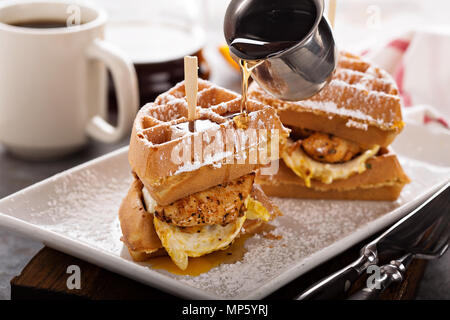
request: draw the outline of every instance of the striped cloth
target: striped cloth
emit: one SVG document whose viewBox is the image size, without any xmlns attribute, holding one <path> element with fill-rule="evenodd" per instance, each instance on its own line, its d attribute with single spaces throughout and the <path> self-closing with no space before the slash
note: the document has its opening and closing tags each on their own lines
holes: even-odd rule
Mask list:
<svg viewBox="0 0 450 320">
<path fill-rule="evenodd" d="M 396 81 L 405 106 L 404 117 L 407 121 L 419 121 L 427 125 L 442 127 L 449 129 L 450 119 L 450 30 L 442 29 L 440 30 L 432 30 L 411 32 L 391 41 L 384 46 L 373 50 L 366 50 L 363 54 L 368 59 L 373 61 L 392 75 Z"/>
</svg>

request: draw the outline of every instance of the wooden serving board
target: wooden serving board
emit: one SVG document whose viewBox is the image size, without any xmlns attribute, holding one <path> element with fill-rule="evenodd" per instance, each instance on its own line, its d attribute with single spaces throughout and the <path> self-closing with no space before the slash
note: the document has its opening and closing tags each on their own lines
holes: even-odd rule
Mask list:
<svg viewBox="0 0 450 320">
<path fill-rule="evenodd" d="M 115 299 L 176 299 L 176 297 L 106 270 L 58 251 L 45 247 L 33 258 L 23 270 L 21 274 L 11 280 L 11 299 L 15 300 L 22 299 L 90 299 L 94 300 Z M 326 276 L 340 269 L 357 258 L 359 250 L 371 239 L 367 239 L 325 263 L 298 278 L 270 295 L 267 299 L 291 299 L 311 285 Z M 380 297 L 384 300 L 407 300 L 414 299 L 426 266 L 426 260 L 415 260 L 408 269 L 404 282 L 400 284 L 394 284 Z M 67 280 L 71 275 L 66 272 L 69 265 L 79 265 L 81 272 L 81 288 L 71 290 L 67 289 Z M 350 293 L 362 288 L 365 284 L 365 277 L 363 277 L 351 288 Z M 346 297 L 342 296 L 335 299 L 341 299 Z"/>
</svg>

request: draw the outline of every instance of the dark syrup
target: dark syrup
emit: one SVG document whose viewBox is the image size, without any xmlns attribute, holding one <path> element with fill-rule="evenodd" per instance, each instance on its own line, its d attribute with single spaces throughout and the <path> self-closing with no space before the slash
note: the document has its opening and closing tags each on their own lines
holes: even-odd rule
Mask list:
<svg viewBox="0 0 450 320">
<path fill-rule="evenodd" d="M 235 28 L 224 32 L 230 37 L 227 40 L 231 50 L 237 57 L 247 60 L 257 60 L 264 59 L 294 46 L 305 38 L 312 29 L 316 18 L 316 13 L 315 9 L 311 10 L 299 9 L 271 9 L 266 11 L 256 8 L 236 19 L 236 26 L 225 25 L 226 29 Z"/>
<path fill-rule="evenodd" d="M 32 20 L 28 21 L 23 21 L 11 23 L 9 23 L 9 25 L 26 28 L 41 29 L 61 28 L 65 28 L 68 27 L 66 21 L 62 20 Z"/>
<path fill-rule="evenodd" d="M 253 70 L 259 65 L 263 62 L 263 60 L 257 61 L 248 61 L 243 59 L 239 59 L 239 64 L 241 68 L 242 78 L 242 95 L 240 107 L 240 111 L 241 113 L 246 112 L 248 85 L 249 79 Z"/>
<path fill-rule="evenodd" d="M 241 112 L 245 112 L 247 100 L 248 81 L 252 71 L 267 58 L 294 46 L 303 40 L 309 33 L 312 29 L 316 20 L 317 9 L 312 0 L 303 1 L 287 0 L 282 1 L 262 0 L 251 0 L 246 2 L 234 0 L 230 5 L 227 10 L 224 27 L 224 31 L 226 39 L 232 53 L 239 58 L 239 63 L 242 73 L 242 89 Z"/>
</svg>

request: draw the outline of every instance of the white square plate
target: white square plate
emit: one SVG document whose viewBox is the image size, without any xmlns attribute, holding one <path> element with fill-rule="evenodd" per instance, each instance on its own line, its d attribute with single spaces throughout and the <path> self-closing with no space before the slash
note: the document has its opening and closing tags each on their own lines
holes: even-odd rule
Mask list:
<svg viewBox="0 0 450 320">
<path fill-rule="evenodd" d="M 241 260 L 232 264 L 222 264 L 196 277 L 175 275 L 163 270 L 151 269 L 148 264 L 133 262 L 120 240 L 121 234 L 117 213 L 121 200 L 125 196 L 131 181 L 130 168 L 127 159 L 127 148 L 121 149 L 57 175 L 0 200 L 0 225 L 43 242 L 48 246 L 181 297 L 197 299 L 258 299 L 266 296 L 295 278 L 401 218 L 450 179 L 450 134 L 442 130 L 432 130 L 409 123 L 396 140 L 394 147 L 406 172 L 413 181 L 404 188 L 400 198 L 393 202 L 274 199 L 284 214 L 272 223 L 275 227 L 272 234 L 283 236 L 278 240 L 256 235 L 245 242 L 247 251 Z"/>
</svg>

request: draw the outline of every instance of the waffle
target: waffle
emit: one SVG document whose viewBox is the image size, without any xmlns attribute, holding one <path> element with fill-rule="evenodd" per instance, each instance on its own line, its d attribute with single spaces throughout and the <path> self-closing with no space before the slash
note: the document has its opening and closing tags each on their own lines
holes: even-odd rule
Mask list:
<svg viewBox="0 0 450 320">
<path fill-rule="evenodd" d="M 134 261 L 144 261 L 151 257 L 167 254 L 163 248 L 160 240 L 155 232 L 153 223 L 154 215 L 147 213 L 143 201 L 142 189 L 143 187 L 142 182 L 134 175 L 134 179 L 126 196 L 123 200 L 119 212 L 119 218 L 123 236 L 120 238 L 126 245 Z"/>
<path fill-rule="evenodd" d="M 163 246 L 155 230 L 153 222 L 154 215 L 147 212 L 143 200 L 142 190 L 143 184 L 135 174 L 134 179 L 126 196 L 123 200 L 119 212 L 119 219 L 123 235 L 121 239 L 127 247 L 130 254 L 134 261 L 145 261 L 151 258 L 161 256 L 168 255 Z M 263 204 L 271 214 L 271 220 L 282 214 L 276 206 L 272 204 L 270 200 L 264 193 L 259 186 L 253 184 L 252 196 Z M 243 228 L 240 232 L 240 235 L 244 234 L 251 235 L 260 232 L 265 223 L 261 220 L 251 220 L 247 219 L 244 223 Z"/>
<path fill-rule="evenodd" d="M 401 102 L 396 84 L 388 73 L 357 56 L 341 51 L 337 68 L 331 82 L 321 91 L 309 99 L 295 102 L 280 100 L 265 92 L 254 81 L 249 88 L 249 97 L 253 99 L 276 108 L 283 123 L 288 126 L 299 127 L 322 132 L 330 133 L 342 138 L 356 142 L 365 147 L 376 145 L 387 147 L 401 130 L 403 126 L 401 110 Z"/>
<path fill-rule="evenodd" d="M 288 135 L 289 131 L 284 128 L 275 110 L 259 102 L 249 100 L 247 104 L 247 117 L 233 117 L 240 112 L 240 96 L 228 90 L 218 87 L 207 81 L 199 80 L 198 89 L 198 105 L 196 109 L 197 119 L 206 122 L 207 127 L 199 126 L 194 133 L 187 131 L 187 117 L 188 111 L 183 81 L 169 91 L 160 95 L 155 101 L 144 106 L 139 112 L 135 120 L 130 141 L 129 161 L 133 170 L 159 205 L 168 205 L 174 201 L 189 195 L 238 178 L 251 172 L 260 166 L 259 161 L 255 164 L 248 161 L 250 154 L 263 146 L 261 140 L 251 142 L 237 150 L 227 149 L 229 129 L 236 132 L 238 128 L 251 129 L 277 130 L 282 145 Z M 213 144 L 224 152 L 215 152 L 212 157 L 207 157 L 198 159 L 194 157 L 196 144 L 204 150 Z M 192 155 L 185 160 L 173 156 L 188 153 L 189 149 Z M 273 157 L 278 156 L 271 152 L 269 146 L 269 154 Z"/>
<path fill-rule="evenodd" d="M 353 175 L 347 179 L 337 180 L 329 184 L 316 180 L 311 180 L 311 187 L 306 187 L 304 180 L 300 178 L 281 160 L 278 173 L 273 176 L 258 175 L 255 180 L 262 188 L 267 195 L 272 196 L 294 198 L 354 200 L 381 200 L 392 201 L 398 198 L 404 185 L 410 182 L 409 178 L 404 172 L 395 154 L 389 149 L 382 149 L 377 156 L 372 158 L 367 161 L 367 165 L 370 169 L 366 170 L 362 173 Z"/>
</svg>

